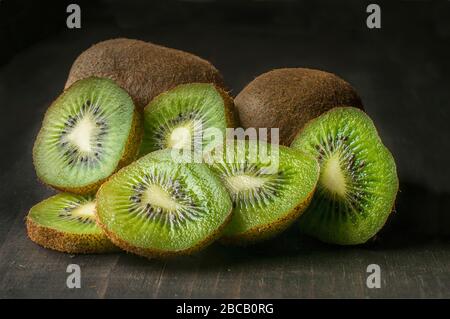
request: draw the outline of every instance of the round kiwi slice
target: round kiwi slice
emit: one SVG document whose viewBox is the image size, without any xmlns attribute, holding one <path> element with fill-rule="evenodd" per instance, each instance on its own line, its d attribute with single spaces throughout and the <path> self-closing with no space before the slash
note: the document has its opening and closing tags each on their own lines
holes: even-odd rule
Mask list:
<svg viewBox="0 0 450 319">
<path fill-rule="evenodd" d="M 243 128 L 279 128 L 279 143 L 288 146 L 301 128 L 310 120 L 314 118 L 336 106 L 345 105 L 362 108 L 362 103 L 358 95 L 351 85 L 334 74 L 318 70 L 302 68 L 284 68 L 270 71 L 259 76 L 247 85 L 235 98 L 235 102 Z"/>
<path fill-rule="evenodd" d="M 97 194 L 98 222 L 112 241 L 117 245 L 125 250 L 147 257 L 161 257 L 190 254 L 199 250 L 217 238 L 230 218 L 232 209 L 231 201 L 225 188 L 217 177 L 203 164 L 180 164 L 170 160 L 170 154 L 165 150 L 149 154 L 121 170 L 110 178 L 106 183 L 101 186 Z"/>
<path fill-rule="evenodd" d="M 143 155 L 156 150 L 167 148 L 187 148 L 194 149 L 194 144 L 196 140 L 204 146 L 211 140 L 202 134 L 210 128 L 219 129 L 224 136 L 226 127 L 232 127 L 236 126 L 238 121 L 235 116 L 233 102 L 226 92 L 212 84 L 198 83 L 180 85 L 171 90 L 161 94 L 154 99 L 144 108 L 144 136 L 140 152 Z"/>
<path fill-rule="evenodd" d="M 317 161 L 311 156 L 284 146 L 271 145 L 261 141 L 249 141 L 238 140 L 225 143 L 223 152 L 205 154 L 205 160 L 211 165 L 211 169 L 221 178 L 232 198 L 234 210 L 232 220 L 225 230 L 222 241 L 227 243 L 238 244 L 245 244 L 272 237 L 288 227 L 307 207 L 313 195 L 319 175 L 319 167 Z"/>
<path fill-rule="evenodd" d="M 120 167 L 126 165 L 136 157 L 142 136 L 142 124 L 131 99 L 126 92 L 109 79 L 89 78 L 75 83 L 53 102 L 47 111 L 33 149 L 33 155 L 34 163 L 38 177 L 45 183 L 58 189 L 74 193 L 85 194 L 94 192 L 104 180 Z"/>
<path fill-rule="evenodd" d="M 208 83 L 213 83 L 224 88 L 223 80 L 218 70 L 209 62 L 193 54 L 134 39 L 119 38 L 99 42 L 81 53 L 72 65 L 66 84 L 66 89 L 78 80 L 92 76 L 108 78 L 113 80 L 130 94 L 138 109 L 141 110 L 156 96 L 180 84 L 197 82 Z"/>
<path fill-rule="evenodd" d="M 95 213 L 96 213 L 94 197 L 89 195 L 85 196 L 66 193 L 61 193 L 45 200 L 32 207 L 26 219 L 28 235 L 32 241 L 46 248 L 69 253 L 100 253 L 118 250 L 104 234 L 101 229 L 96 223 Z"/>
<path fill-rule="evenodd" d="M 325 242 L 346 245 L 364 243 L 378 232 L 385 223 L 392 210 L 398 189 L 398 181 L 395 162 L 391 154 L 383 144 L 371 119 L 361 110 L 350 107 L 339 107 L 331 110 L 308 123 L 292 143 L 292 147 L 309 153 L 317 158 L 321 167 L 320 177 L 317 189 L 310 206 L 300 220 L 301 229 L 306 233 L 315 237 Z"/>
</svg>

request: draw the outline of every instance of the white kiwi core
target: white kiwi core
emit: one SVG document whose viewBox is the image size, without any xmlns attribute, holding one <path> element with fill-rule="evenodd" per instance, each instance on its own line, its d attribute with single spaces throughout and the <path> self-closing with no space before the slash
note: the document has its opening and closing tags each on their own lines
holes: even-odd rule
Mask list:
<svg viewBox="0 0 450 319">
<path fill-rule="evenodd" d="M 72 131 L 68 134 L 67 139 L 69 141 L 77 147 L 79 151 L 86 153 L 90 153 L 93 151 L 92 144 L 92 137 L 94 136 L 95 130 L 97 130 L 95 123 L 91 117 L 86 114 L 75 126 Z"/>
<path fill-rule="evenodd" d="M 90 219 L 95 219 L 96 207 L 95 202 L 92 202 L 81 205 L 73 210 L 71 213 L 73 217 L 78 217 Z"/>
<path fill-rule="evenodd" d="M 333 195 L 338 195 L 344 197 L 346 193 L 346 188 L 347 184 L 346 177 L 342 168 L 340 164 L 340 157 L 338 153 L 335 153 L 325 160 L 321 171 L 320 180 L 321 185 L 326 189 Z"/>
<path fill-rule="evenodd" d="M 233 176 L 229 176 L 225 178 L 227 188 L 232 192 L 234 193 L 238 193 L 244 191 L 255 189 L 262 187 L 266 181 L 266 179 L 264 178 L 247 175 L 237 175 Z"/>
<path fill-rule="evenodd" d="M 192 137 L 191 136 L 191 127 L 187 126 L 182 126 L 174 129 L 173 130 L 169 136 L 167 140 L 167 145 L 169 148 L 182 149 L 189 149 L 191 146 Z"/>
<path fill-rule="evenodd" d="M 168 211 L 174 211 L 179 208 L 179 204 L 171 197 L 169 193 L 159 186 L 154 184 L 151 184 L 144 193 L 142 197 L 142 201 L 144 205 L 148 203 L 153 206 L 159 207 Z"/>
</svg>

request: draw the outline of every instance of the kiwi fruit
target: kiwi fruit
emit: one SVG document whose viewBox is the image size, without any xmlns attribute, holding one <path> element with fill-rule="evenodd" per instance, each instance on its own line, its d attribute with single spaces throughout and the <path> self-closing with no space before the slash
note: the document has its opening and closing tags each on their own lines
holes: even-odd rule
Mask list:
<svg viewBox="0 0 450 319">
<path fill-rule="evenodd" d="M 32 207 L 26 219 L 27 230 L 29 238 L 34 242 L 46 248 L 68 253 L 101 253 L 114 251 L 118 250 L 104 234 L 100 228 L 96 225 L 95 210 L 95 198 L 91 195 L 75 195 L 67 193 L 60 193 L 45 200 Z"/>
<path fill-rule="evenodd" d="M 103 181 L 119 168 L 129 163 L 136 158 L 142 136 L 142 122 L 129 95 L 111 80 L 92 77 L 75 82 L 72 86 L 63 92 L 51 105 L 47 111 L 33 148 L 33 160 L 37 175 L 44 183 L 60 190 L 80 194 L 86 194 L 95 192 Z"/>
<path fill-rule="evenodd" d="M 204 157 L 214 173 L 219 176 L 231 196 L 233 204 L 233 216 L 231 221 L 224 231 L 222 242 L 231 244 L 244 245 L 273 237 L 288 227 L 307 207 L 313 195 L 319 176 L 319 167 L 317 161 L 312 156 L 284 146 L 272 145 L 260 140 L 235 140 L 224 143 L 223 147 L 219 147 L 208 153 Z"/>
<path fill-rule="evenodd" d="M 231 200 L 225 188 L 217 177 L 204 164 L 186 163 L 179 163 L 171 160 L 170 150 L 162 150 L 147 155 L 119 171 L 101 186 L 97 194 L 97 216 L 98 222 L 113 243 L 127 251 L 150 258 L 157 258 L 190 254 L 202 249 L 217 238 L 231 218 L 232 206 Z"/>
<path fill-rule="evenodd" d="M 224 86 L 222 77 L 216 68 L 207 61 L 189 53 L 174 49 L 168 48 L 143 41 L 123 38 L 118 38 L 97 43 L 79 55 L 72 66 L 66 84 L 66 89 L 78 80 L 91 76 L 104 77 L 113 80 L 130 94 L 138 109 L 142 110 L 154 97 L 180 84 L 195 82 L 214 83 L 219 86 Z"/>
<path fill-rule="evenodd" d="M 347 245 L 362 244 L 371 238 L 382 228 L 393 209 L 394 203 L 398 189 L 398 180 L 395 162 L 390 152 L 383 144 L 371 119 L 362 111 L 356 108 L 348 107 L 338 107 L 327 112 L 306 124 L 304 128 L 294 140 L 291 147 L 312 154 L 319 162 L 321 168 L 318 186 L 312 201 L 306 212 L 299 219 L 300 227 L 303 232 L 328 243 Z"/>
<path fill-rule="evenodd" d="M 312 69 L 300 68 L 285 68 L 270 71 L 259 76 L 247 85 L 235 98 L 235 104 L 238 111 L 241 124 L 244 128 L 279 128 L 279 143 L 288 147 L 301 128 L 310 120 L 330 109 L 337 106 L 344 105 L 363 108 L 361 100 L 353 88 L 346 82 L 334 74 Z"/>
<path fill-rule="evenodd" d="M 202 134 L 210 128 L 219 129 L 224 136 L 227 127 L 234 127 L 238 125 L 238 121 L 235 114 L 233 101 L 226 92 L 212 84 L 202 83 L 193 83 L 189 84 L 183 84 L 159 95 L 150 102 L 144 109 L 144 136 L 140 152 L 140 156 L 157 150 L 167 148 L 180 148 L 197 149 L 194 145 L 196 141 L 200 142 L 202 147 L 211 142 L 211 138 L 206 137 L 207 133 Z"/>
</svg>

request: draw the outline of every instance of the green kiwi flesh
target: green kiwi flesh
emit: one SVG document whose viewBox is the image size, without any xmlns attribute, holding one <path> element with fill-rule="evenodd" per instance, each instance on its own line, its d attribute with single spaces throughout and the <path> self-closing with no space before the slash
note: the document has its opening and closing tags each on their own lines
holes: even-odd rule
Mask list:
<svg viewBox="0 0 450 319">
<path fill-rule="evenodd" d="M 198 147 L 193 143 L 199 142 L 201 147 L 207 145 L 210 141 L 204 133 L 209 129 L 218 129 L 224 136 L 226 127 L 233 127 L 237 125 L 237 120 L 234 114 L 234 105 L 232 100 L 227 93 L 212 84 L 202 83 L 193 83 L 180 85 L 168 91 L 161 94 L 151 101 L 144 109 L 144 136 L 140 152 L 140 156 L 157 150 L 167 148 L 186 148 L 194 150 Z"/>
<path fill-rule="evenodd" d="M 291 147 L 306 152 L 314 156 L 319 161 L 321 169 L 320 177 L 316 192 L 309 207 L 299 220 L 301 230 L 305 233 L 313 236 L 325 242 L 344 245 L 361 244 L 373 237 L 384 225 L 393 208 L 398 188 L 398 179 L 394 160 L 390 152 L 383 144 L 371 119 L 361 110 L 350 107 L 338 107 L 327 112 L 308 123 L 292 143 Z"/>
<path fill-rule="evenodd" d="M 44 183 L 64 191 L 82 194 L 95 192 L 101 183 L 115 171 L 122 166 L 127 164 L 137 156 L 138 146 L 142 137 L 142 125 L 139 120 L 139 114 L 135 111 L 133 102 L 126 92 L 109 79 L 89 78 L 75 83 L 54 101 L 47 111 L 33 148 L 33 158 L 36 171 L 38 176 Z"/>
<path fill-rule="evenodd" d="M 66 84 L 66 89 L 78 80 L 92 76 L 108 78 L 113 80 L 130 94 L 137 108 L 141 110 L 156 96 L 180 84 L 196 82 L 211 83 L 224 87 L 222 76 L 211 63 L 193 54 L 134 39 L 119 38 L 99 42 L 81 53 L 72 65 Z"/>
<path fill-rule="evenodd" d="M 319 167 L 317 161 L 311 156 L 284 146 L 272 145 L 262 141 L 249 141 L 238 140 L 225 143 L 225 149 L 216 153 L 209 153 L 205 155 L 205 160 L 209 163 L 212 170 L 220 177 L 230 194 L 234 207 L 232 220 L 225 230 L 222 241 L 227 243 L 243 245 L 272 237 L 288 227 L 307 207 L 313 195 L 319 176 Z"/>
<path fill-rule="evenodd" d="M 130 165 L 122 169 L 101 186 L 97 194 L 98 222 L 112 241 L 124 250 L 151 258 L 190 254 L 199 250 L 216 239 L 230 219 L 232 208 L 231 200 L 225 188 L 217 177 L 203 164 L 183 164 L 169 160 L 168 150 L 148 154 Z"/>
<path fill-rule="evenodd" d="M 241 124 L 244 128 L 279 128 L 279 144 L 289 146 L 295 136 L 308 121 L 337 106 L 344 105 L 363 108 L 361 100 L 350 84 L 333 74 L 318 70 L 302 68 L 285 68 L 270 71 L 259 76 L 247 85 L 235 98 L 235 104 L 238 111 Z"/>
<path fill-rule="evenodd" d="M 68 253 L 102 253 L 118 250 L 104 234 L 101 229 L 96 223 L 95 212 L 95 201 L 94 197 L 89 195 L 85 196 L 66 193 L 60 193 L 45 200 L 32 207 L 26 219 L 27 230 L 29 238 L 36 243 L 47 248 Z"/>
</svg>

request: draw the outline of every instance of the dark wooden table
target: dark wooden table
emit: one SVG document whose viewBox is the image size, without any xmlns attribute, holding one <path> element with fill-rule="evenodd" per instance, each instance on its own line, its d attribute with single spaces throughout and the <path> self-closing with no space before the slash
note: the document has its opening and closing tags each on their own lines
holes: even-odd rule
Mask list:
<svg viewBox="0 0 450 319">
<path fill-rule="evenodd" d="M 449 158 L 450 114 L 449 107 L 450 3 L 442 1 L 436 4 L 400 2 L 383 8 L 383 25 L 381 30 L 368 30 L 365 26 L 365 9 L 358 0 L 345 5 L 327 1 L 302 2 L 278 5 L 257 2 L 241 6 L 220 1 L 207 4 L 180 3 L 169 8 L 161 4 L 141 8 L 135 4 L 128 11 L 113 3 L 106 10 L 99 1 L 83 7 L 83 26 L 81 30 L 52 29 L 53 17 L 49 15 L 37 25 L 23 25 L 12 15 L 0 21 L 2 42 L 9 45 L 1 49 L 6 55 L 0 66 L 0 168 L 0 298 L 121 297 L 269 297 L 282 298 L 327 297 L 450 297 L 450 209 Z M 233 95 L 258 74 L 276 67 L 305 66 L 335 72 L 353 84 L 360 94 L 384 141 L 396 158 L 401 184 L 395 216 L 376 241 L 360 247 L 338 247 L 325 245 L 300 235 L 295 227 L 270 242 L 247 248 L 231 248 L 215 244 L 198 255 L 164 262 L 146 259 L 123 253 L 104 255 L 73 256 L 43 249 L 26 238 L 23 219 L 30 207 L 54 193 L 36 180 L 31 157 L 31 149 L 46 108 L 62 89 L 71 63 L 80 52 L 96 41 L 118 36 L 136 37 L 193 52 L 212 61 L 223 73 Z M 81 289 L 66 288 L 67 267 L 70 263 L 81 266 Z M 368 264 L 378 264 L 381 268 L 381 289 L 368 289 L 366 284 Z M 29 17 L 39 16 L 38 7 Z"/>
<path fill-rule="evenodd" d="M 130 297 L 143 298 L 241 298 L 332 298 L 339 297 L 362 298 L 369 297 L 450 298 L 450 242 L 416 240 L 411 243 L 400 236 L 368 247 L 348 248 L 326 246 L 298 236 L 293 229 L 270 243 L 249 248 L 231 248 L 215 245 L 198 255 L 164 262 L 146 259 L 123 253 L 104 255 L 72 256 L 44 249 L 27 240 L 21 216 L 15 220 L 0 249 L 0 297 L 55 298 L 67 297 L 76 298 Z M 81 269 L 81 289 L 68 289 L 66 285 L 67 276 L 66 269 L 69 264 L 78 264 Z M 371 264 L 378 264 L 381 269 L 381 289 L 366 287 L 367 268 Z"/>
</svg>

